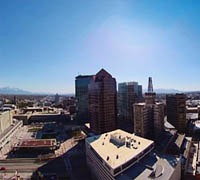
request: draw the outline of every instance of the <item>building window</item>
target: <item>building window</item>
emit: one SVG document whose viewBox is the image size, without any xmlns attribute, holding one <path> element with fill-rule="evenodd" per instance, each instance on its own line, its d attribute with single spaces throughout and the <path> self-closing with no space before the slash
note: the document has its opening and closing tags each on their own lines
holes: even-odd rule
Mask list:
<svg viewBox="0 0 200 180">
<path fill-rule="evenodd" d="M 97 152 L 91 147 L 91 149 L 95 156 L 102 162 L 104 161 L 102 159 Z"/>
<path fill-rule="evenodd" d="M 114 174 L 116 174 L 120 172 L 121 171 L 121 167 L 117 167 L 119 168 L 114 169 Z"/>
</svg>

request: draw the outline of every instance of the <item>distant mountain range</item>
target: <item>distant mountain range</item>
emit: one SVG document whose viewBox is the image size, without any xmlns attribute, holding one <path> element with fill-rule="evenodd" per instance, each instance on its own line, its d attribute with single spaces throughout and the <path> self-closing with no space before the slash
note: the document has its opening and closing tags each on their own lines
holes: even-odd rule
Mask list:
<svg viewBox="0 0 200 180">
<path fill-rule="evenodd" d="M 6 87 L 2 87 L 1 89 L 0 87 L 0 94 L 17 95 L 55 95 L 52 93 L 44 93 L 46 92 L 40 93 L 41 92 L 35 93 L 28 91 L 17 88 Z M 182 91 L 174 89 L 154 89 L 154 93 L 155 92 L 158 94 L 167 94 L 182 93 L 195 92 L 195 91 Z M 61 94 L 59 95 L 73 96 L 74 94 L 72 93 L 70 94 Z M 147 92 L 147 89 L 143 89 L 143 92 Z M 200 91 L 196 91 L 197 92 L 200 92 Z"/>
<path fill-rule="evenodd" d="M 30 95 L 34 93 L 27 91 L 17 88 L 6 87 L 2 87 L 1 89 L 0 87 L 0 94 L 7 94 L 11 95 L 9 94 L 20 95 Z"/>
<path fill-rule="evenodd" d="M 2 87 L 1 89 L 0 87 L 0 94 L 13 95 L 54 95 L 57 93 L 53 94 L 55 93 L 38 92 L 35 93 L 35 92 L 28 91 L 17 88 L 6 87 Z M 64 94 L 60 94 L 58 95 L 70 96 L 74 96 L 74 95 L 73 93 L 69 94 L 71 93 L 67 94 L 68 93 Z"/>
</svg>

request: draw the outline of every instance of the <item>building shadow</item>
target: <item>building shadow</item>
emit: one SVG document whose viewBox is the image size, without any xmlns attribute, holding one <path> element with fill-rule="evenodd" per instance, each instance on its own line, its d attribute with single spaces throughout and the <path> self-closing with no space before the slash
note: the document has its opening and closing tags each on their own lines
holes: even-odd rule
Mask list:
<svg viewBox="0 0 200 180">
<path fill-rule="evenodd" d="M 91 180 L 91 176 L 89 170 L 87 166 L 85 152 L 85 144 L 84 140 L 82 140 L 76 145 L 71 149 L 65 153 L 61 156 L 49 161 L 45 164 L 37 169 L 33 174 L 31 178 L 33 180 L 48 180 L 52 179 L 61 180 L 69 180 L 67 179 L 74 180 L 82 180 L 84 179 Z"/>
</svg>

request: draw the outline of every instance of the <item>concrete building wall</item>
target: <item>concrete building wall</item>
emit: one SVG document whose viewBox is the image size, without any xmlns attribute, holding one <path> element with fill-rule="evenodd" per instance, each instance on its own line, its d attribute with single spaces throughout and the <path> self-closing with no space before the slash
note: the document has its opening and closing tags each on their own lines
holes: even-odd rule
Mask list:
<svg viewBox="0 0 200 180">
<path fill-rule="evenodd" d="M 103 159 L 97 158 L 98 156 L 96 152 L 95 154 L 95 151 L 91 149 L 89 144 L 86 141 L 86 156 L 87 164 L 89 167 L 91 172 L 95 179 L 100 180 L 115 180 L 115 178 L 110 174 L 109 170 L 105 165 L 105 163 L 101 160 Z"/>
<path fill-rule="evenodd" d="M 149 122 L 148 121 L 148 109 L 144 103 L 142 104 L 138 103 L 140 104 L 135 104 L 134 107 L 134 131 L 136 134 L 137 135 L 142 137 L 146 137 L 148 133 L 149 128 L 148 127 Z"/>
<path fill-rule="evenodd" d="M 142 137 L 153 139 L 159 136 L 159 135 L 164 129 L 164 104 L 162 103 L 149 104 L 143 103 L 137 103 L 136 105 L 135 103 L 133 107 L 134 111 L 134 132 L 138 135 Z"/>
<path fill-rule="evenodd" d="M 164 129 L 164 104 L 162 103 L 156 103 L 154 106 L 154 133 L 155 137 L 158 137 L 160 134 Z"/>
<path fill-rule="evenodd" d="M 1 133 L 6 129 L 12 124 L 12 116 L 10 111 L 6 111 L 4 112 L 0 112 L 0 133 Z"/>
<path fill-rule="evenodd" d="M 175 169 L 173 172 L 173 173 L 170 178 L 170 180 L 180 180 L 181 178 L 181 161 L 180 158 Z"/>
</svg>

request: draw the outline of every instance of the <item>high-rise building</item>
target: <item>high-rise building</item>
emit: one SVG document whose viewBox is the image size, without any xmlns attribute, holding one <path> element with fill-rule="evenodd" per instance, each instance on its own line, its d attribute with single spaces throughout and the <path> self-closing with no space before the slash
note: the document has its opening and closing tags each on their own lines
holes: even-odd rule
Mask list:
<svg viewBox="0 0 200 180">
<path fill-rule="evenodd" d="M 120 118 L 120 122 L 126 123 L 130 123 L 133 124 L 133 104 L 136 103 L 140 102 L 142 98 L 142 86 L 137 83 L 138 82 L 126 82 L 122 83 L 119 83 L 118 86 L 118 107 Z"/>
<path fill-rule="evenodd" d="M 153 122 L 152 118 L 149 117 L 149 115 L 151 112 L 151 108 L 150 108 L 144 103 L 136 103 L 133 108 L 134 110 L 134 132 L 138 135 L 142 137 L 145 137 L 152 136 L 152 128 Z"/>
<path fill-rule="evenodd" d="M 164 129 L 164 115 L 165 117 L 164 108 L 164 104 L 160 102 L 156 102 L 153 107 L 153 111 L 154 115 L 153 113 L 154 125 L 153 123 L 154 127 L 154 135 L 155 137 L 159 137 L 159 136 Z"/>
<path fill-rule="evenodd" d="M 58 94 L 56 94 L 55 97 L 55 104 L 58 105 L 59 103 L 60 98 Z"/>
<path fill-rule="evenodd" d="M 158 137 L 160 133 L 164 130 L 164 104 L 160 102 L 157 102 L 155 101 L 156 93 L 153 92 L 153 89 L 152 78 L 149 78 L 148 92 L 146 93 L 145 94 L 145 103 L 138 103 L 134 104 L 133 110 L 134 112 L 134 132 L 138 135 L 147 138 L 153 139 Z"/>
<path fill-rule="evenodd" d="M 179 132 L 185 132 L 186 124 L 186 95 L 184 94 L 175 94 L 171 95 L 167 95 L 166 97 L 167 109 L 167 118 L 168 122 L 172 124 Z"/>
<path fill-rule="evenodd" d="M 89 122 L 90 122 L 89 114 L 89 110 L 88 90 L 88 86 L 92 80 L 93 79 L 93 75 L 80 75 L 76 77 L 75 84 L 75 94 L 77 102 L 77 119 L 79 124 L 83 124 Z"/>
<path fill-rule="evenodd" d="M 103 69 L 96 74 L 94 78 L 89 85 L 89 110 L 91 121 L 90 126 L 93 132 L 99 134 L 106 132 L 108 132 L 116 129 L 117 125 L 117 99 L 116 82 L 115 78 L 114 78 L 107 72 Z"/>
<path fill-rule="evenodd" d="M 17 105 L 17 97 L 15 95 L 13 98 L 13 104 L 16 105 Z"/>
<path fill-rule="evenodd" d="M 146 104 L 150 104 L 148 105 L 153 104 L 155 103 L 155 101 L 156 94 L 157 93 L 153 92 L 153 86 L 152 79 L 153 78 L 149 77 L 148 86 L 148 92 L 145 93 L 145 100 Z"/>
<path fill-rule="evenodd" d="M 138 95 L 139 97 L 143 97 L 142 93 L 143 93 L 142 89 L 142 85 L 138 85 Z"/>
</svg>

